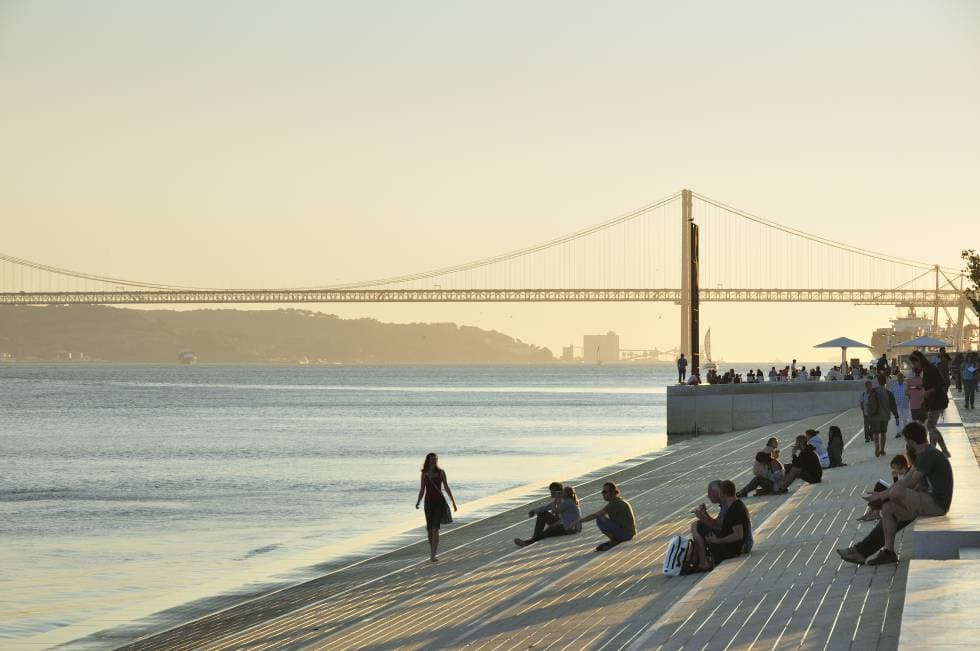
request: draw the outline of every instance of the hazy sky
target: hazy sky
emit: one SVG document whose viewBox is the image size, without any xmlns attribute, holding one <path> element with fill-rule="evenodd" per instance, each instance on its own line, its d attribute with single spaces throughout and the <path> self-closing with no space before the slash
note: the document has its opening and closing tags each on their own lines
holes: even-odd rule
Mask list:
<svg viewBox="0 0 980 651">
<path fill-rule="evenodd" d="M 616 2 L 107 2 L 0 2 L 0 251 L 58 266 L 147 281 L 208 286 L 306 286 L 405 273 L 476 259 L 548 239 L 593 224 L 687 187 L 782 223 L 883 252 L 959 267 L 959 250 L 980 245 L 980 2 Z M 544 305 L 307 306 L 345 316 L 366 315 L 393 321 L 455 321 L 496 329 L 554 350 L 587 334 L 616 330 L 627 348 L 676 345 L 678 308 L 668 305 Z M 867 340 L 896 310 L 845 306 L 714 306 L 703 307 L 717 353 L 727 359 L 834 357 L 810 350 L 812 343 L 843 334 Z"/>
</svg>

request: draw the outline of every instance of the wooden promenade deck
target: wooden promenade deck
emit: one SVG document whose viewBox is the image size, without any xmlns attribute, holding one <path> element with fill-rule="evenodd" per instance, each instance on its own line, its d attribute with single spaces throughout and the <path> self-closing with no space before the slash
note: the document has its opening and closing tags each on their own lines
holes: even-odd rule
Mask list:
<svg viewBox="0 0 980 651">
<path fill-rule="evenodd" d="M 603 538 L 590 522 L 581 535 L 546 540 L 525 548 L 516 548 L 511 539 L 532 529 L 524 506 L 443 534 L 439 563 L 429 564 L 424 541 L 307 583 L 238 605 L 160 633 L 133 641 L 124 630 L 103 632 L 80 641 L 83 646 L 134 649 L 579 649 L 716 648 L 897 649 L 908 562 L 874 568 L 843 563 L 834 552 L 872 527 L 854 520 L 863 510 L 862 489 L 888 472 L 886 458 L 877 460 L 859 432 L 863 422 L 856 409 L 737 433 L 696 438 L 678 445 L 674 452 L 611 475 L 636 510 L 640 532 L 635 540 L 601 554 L 592 550 Z M 826 471 L 823 485 L 795 484 L 788 495 L 746 499 L 756 533 L 753 553 L 724 563 L 711 574 L 672 578 L 662 576 L 662 557 L 668 536 L 686 531 L 692 507 L 705 500 L 705 485 L 712 477 L 747 482 L 753 457 L 769 436 L 778 436 L 784 449 L 809 426 L 825 431 L 831 423 L 841 427 L 849 444 L 844 457 L 850 466 Z M 578 487 L 585 514 L 600 507 L 600 479 Z M 911 526 L 898 538 L 900 556 L 913 534 Z M 891 437 L 889 453 L 898 453 L 903 443 Z"/>
</svg>

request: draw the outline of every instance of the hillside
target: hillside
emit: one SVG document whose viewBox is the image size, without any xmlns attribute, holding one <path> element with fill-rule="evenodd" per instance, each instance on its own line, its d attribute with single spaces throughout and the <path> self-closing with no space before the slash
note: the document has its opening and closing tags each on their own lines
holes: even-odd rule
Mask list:
<svg viewBox="0 0 980 651">
<path fill-rule="evenodd" d="M 553 361 L 553 356 L 547 349 L 525 344 L 499 332 L 448 323 L 426 324 L 392 324 L 370 319 L 346 320 L 327 314 L 295 309 L 269 310 L 141 310 L 81 305 L 32 307 L 0 306 L 0 356 L 20 360 L 56 360 L 84 358 L 111 362 L 175 362 L 180 349 L 193 350 L 201 363 L 291 362 L 305 359 L 330 363 L 516 363 Z"/>
</svg>

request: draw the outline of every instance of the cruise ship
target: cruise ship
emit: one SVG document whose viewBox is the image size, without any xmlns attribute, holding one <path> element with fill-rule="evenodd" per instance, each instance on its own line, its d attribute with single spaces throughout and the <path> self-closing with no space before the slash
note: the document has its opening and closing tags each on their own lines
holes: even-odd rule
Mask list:
<svg viewBox="0 0 980 651">
<path fill-rule="evenodd" d="M 920 336 L 933 334 L 932 325 L 932 319 L 917 315 L 914 309 L 910 309 L 905 317 L 901 317 L 890 320 L 893 326 L 876 329 L 872 334 L 870 345 L 875 357 L 885 354 L 891 358 L 897 351 L 892 350 L 894 345 Z M 954 324 L 945 328 L 941 328 L 935 336 L 946 341 L 956 342 L 956 329 Z M 975 335 L 971 326 L 967 326 L 963 331 L 969 342 Z"/>
</svg>

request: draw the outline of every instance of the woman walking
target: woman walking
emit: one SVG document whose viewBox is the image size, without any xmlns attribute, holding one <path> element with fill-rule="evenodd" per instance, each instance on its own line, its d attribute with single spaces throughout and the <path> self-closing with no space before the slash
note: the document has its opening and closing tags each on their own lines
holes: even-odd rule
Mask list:
<svg viewBox="0 0 980 651">
<path fill-rule="evenodd" d="M 426 526 L 430 548 L 430 561 L 435 563 L 438 559 L 436 555 L 439 542 L 439 535 L 440 525 L 451 523 L 453 519 L 442 491 L 443 487 L 452 502 L 453 512 L 458 510 L 453 496 L 448 484 L 446 474 L 438 465 L 438 455 L 430 452 L 426 456 L 421 472 L 421 483 L 416 506 L 417 510 L 424 497 L 425 502 L 424 507 Z"/>
<path fill-rule="evenodd" d="M 891 390 L 895 398 L 899 416 L 899 420 L 897 424 L 897 431 L 896 438 L 902 437 L 902 430 L 911 420 L 911 405 L 908 392 L 908 386 L 903 373 L 899 372 L 896 375 L 896 380 L 892 385 Z"/>
<path fill-rule="evenodd" d="M 964 405 L 966 409 L 975 409 L 975 397 L 977 389 L 978 379 L 980 379 L 980 359 L 976 351 L 972 351 L 967 354 L 962 369 L 962 379 L 965 390 Z"/>
</svg>

